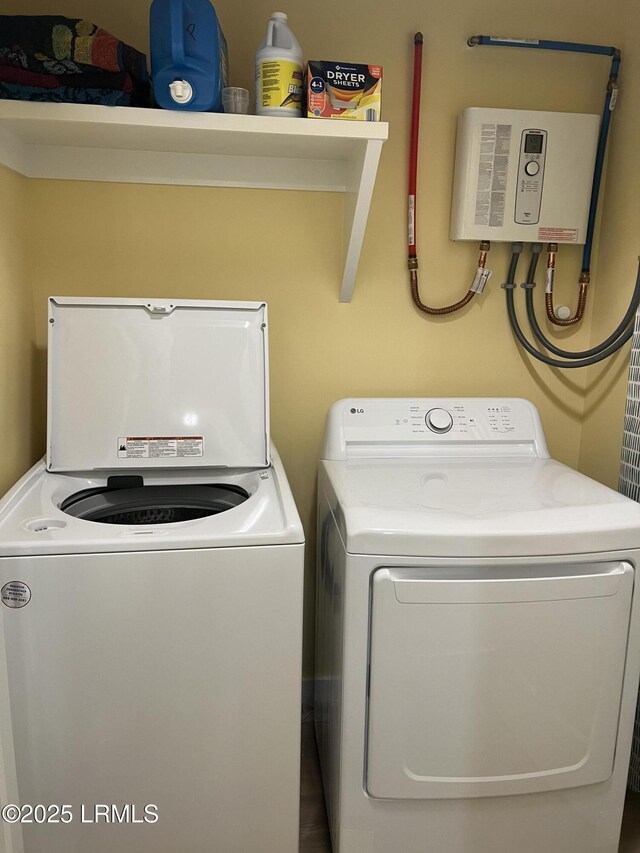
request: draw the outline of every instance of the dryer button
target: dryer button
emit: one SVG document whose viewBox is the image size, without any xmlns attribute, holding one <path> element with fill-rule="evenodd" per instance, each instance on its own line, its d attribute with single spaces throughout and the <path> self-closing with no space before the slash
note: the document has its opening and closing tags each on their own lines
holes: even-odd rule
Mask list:
<svg viewBox="0 0 640 853">
<path fill-rule="evenodd" d="M 442 434 L 450 431 L 453 425 L 453 420 L 452 416 L 447 410 L 440 408 L 435 408 L 426 413 L 425 420 L 426 426 L 433 432 Z"/>
</svg>

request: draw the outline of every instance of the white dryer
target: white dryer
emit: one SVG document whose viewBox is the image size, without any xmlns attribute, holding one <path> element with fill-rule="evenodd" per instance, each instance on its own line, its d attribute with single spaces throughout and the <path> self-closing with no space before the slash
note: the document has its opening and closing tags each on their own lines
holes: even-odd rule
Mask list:
<svg viewBox="0 0 640 853">
<path fill-rule="evenodd" d="M 299 759 L 303 532 L 282 465 L 269 439 L 266 305 L 259 303 L 152 300 L 86 300 L 50 299 L 49 333 L 49 404 L 47 462 L 36 465 L 0 503 L 0 747 L 1 751 L 0 800 L 17 806 L 20 823 L 2 822 L 6 853 L 212 853 L 294 853 L 298 848 Z"/>
<path fill-rule="evenodd" d="M 617 853 L 640 668 L 640 626 L 635 578 L 640 558 L 640 505 L 549 458 L 537 410 L 524 399 L 470 399 L 355 399 L 338 401 L 329 412 L 319 473 L 316 698 L 316 728 L 334 853 Z"/>
</svg>

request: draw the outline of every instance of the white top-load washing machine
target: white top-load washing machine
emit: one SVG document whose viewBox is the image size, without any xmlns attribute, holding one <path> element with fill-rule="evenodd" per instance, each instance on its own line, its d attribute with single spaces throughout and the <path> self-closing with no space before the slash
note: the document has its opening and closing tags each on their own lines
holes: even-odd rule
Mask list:
<svg viewBox="0 0 640 853">
<path fill-rule="evenodd" d="M 269 442 L 267 308 L 261 303 L 154 300 L 50 299 L 49 330 L 49 398 L 47 460 L 35 466 L 0 503 L 0 802 L 10 806 L 0 822 L 7 853 L 268 853 L 298 850 L 300 683 L 303 562 L 303 532 L 280 459 Z"/>
<path fill-rule="evenodd" d="M 521 399 L 470 399 L 358 399 L 338 401 L 329 412 L 319 472 L 316 725 L 334 853 L 613 853 L 618 847 L 640 666 L 640 637 L 636 578 L 640 557 L 640 506 L 550 458 L 535 406 Z"/>
</svg>

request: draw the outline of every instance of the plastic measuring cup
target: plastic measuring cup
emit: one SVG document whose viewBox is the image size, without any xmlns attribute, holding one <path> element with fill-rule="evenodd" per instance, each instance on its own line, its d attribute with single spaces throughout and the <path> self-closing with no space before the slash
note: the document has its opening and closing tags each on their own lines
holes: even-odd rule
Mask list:
<svg viewBox="0 0 640 853">
<path fill-rule="evenodd" d="M 225 87 L 222 91 L 222 101 L 224 112 L 229 113 L 244 114 L 248 113 L 249 101 L 249 93 L 247 89 L 236 87 Z"/>
</svg>

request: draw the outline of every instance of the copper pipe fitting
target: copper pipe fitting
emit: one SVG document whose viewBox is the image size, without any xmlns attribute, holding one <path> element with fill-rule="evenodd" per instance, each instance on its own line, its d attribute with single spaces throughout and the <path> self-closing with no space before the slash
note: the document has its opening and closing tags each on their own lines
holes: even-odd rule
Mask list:
<svg viewBox="0 0 640 853">
<path fill-rule="evenodd" d="M 553 301 L 553 293 L 545 293 L 545 302 L 547 317 L 554 325 L 565 327 L 577 324 L 583 318 L 586 306 L 587 294 L 587 285 L 581 282 L 580 286 L 578 300 L 575 315 L 565 320 L 560 319 L 556 316 Z"/>
<path fill-rule="evenodd" d="M 413 269 L 410 272 L 410 283 L 413 300 L 418 309 L 429 315 L 436 316 L 451 314 L 468 304 L 475 295 L 475 291 L 469 290 L 463 298 L 454 304 L 440 308 L 435 308 L 428 306 L 422 302 L 419 293 L 418 279 L 417 270 Z"/>
<path fill-rule="evenodd" d="M 476 294 L 477 291 L 471 287 L 462 299 L 455 303 L 441 308 L 434 308 L 423 303 L 420 297 L 418 279 L 418 257 L 411 255 L 408 260 L 408 265 L 410 276 L 410 284 L 413 301 L 418 309 L 427 314 L 433 316 L 441 316 L 451 314 L 457 311 L 469 303 Z M 477 268 L 485 269 L 487 255 L 490 249 L 490 243 L 487 241 L 482 241 L 480 245 L 480 253 Z"/>
<path fill-rule="evenodd" d="M 553 324 L 557 326 L 564 327 L 575 325 L 583 319 L 586 306 L 587 292 L 587 286 L 589 282 L 589 273 L 583 271 L 580 276 L 579 282 L 580 286 L 577 307 L 574 315 L 566 319 L 561 319 L 556 316 L 553 297 L 553 278 L 555 270 L 556 253 L 558 249 L 558 243 L 551 243 L 548 245 L 547 272 L 548 278 L 550 275 L 550 282 L 545 293 L 545 304 L 547 319 Z"/>
</svg>

